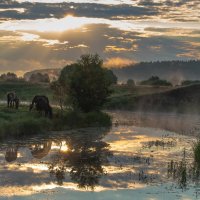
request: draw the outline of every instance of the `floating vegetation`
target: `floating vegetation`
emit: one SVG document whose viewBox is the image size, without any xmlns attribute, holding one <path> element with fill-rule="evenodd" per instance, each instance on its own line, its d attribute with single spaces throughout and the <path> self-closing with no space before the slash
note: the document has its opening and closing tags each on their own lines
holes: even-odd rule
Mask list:
<svg viewBox="0 0 200 200">
<path fill-rule="evenodd" d="M 143 143 L 143 148 L 147 148 L 158 147 L 162 147 L 164 150 L 165 146 L 166 148 L 169 147 L 173 147 L 177 145 L 177 142 L 171 139 L 166 139 L 168 140 L 154 140 L 146 142 Z"/>
</svg>

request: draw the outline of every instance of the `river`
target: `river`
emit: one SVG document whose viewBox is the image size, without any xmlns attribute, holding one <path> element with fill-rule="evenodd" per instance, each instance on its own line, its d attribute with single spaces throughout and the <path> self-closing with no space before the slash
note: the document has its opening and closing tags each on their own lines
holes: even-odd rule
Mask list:
<svg viewBox="0 0 200 200">
<path fill-rule="evenodd" d="M 16 139 L 1 141 L 0 152 L 0 199 L 28 200 L 31 199 L 67 199 L 71 200 L 80 199 L 84 200 L 93 199 L 105 199 L 114 200 L 118 199 L 129 200 L 137 199 L 146 200 L 161 200 L 167 199 L 180 200 L 200 199 L 200 187 L 192 182 L 188 180 L 186 188 L 181 187 L 177 179 L 170 175 L 169 167 L 171 163 L 179 163 L 184 159 L 191 164 L 193 159 L 193 154 L 192 150 L 199 134 L 200 118 L 198 115 L 193 115 L 146 113 L 125 112 L 118 111 L 114 112 L 109 112 L 113 118 L 113 125 L 111 129 L 99 128 L 80 129 L 62 132 L 53 132 L 46 135 L 38 135 L 34 137 Z"/>
</svg>

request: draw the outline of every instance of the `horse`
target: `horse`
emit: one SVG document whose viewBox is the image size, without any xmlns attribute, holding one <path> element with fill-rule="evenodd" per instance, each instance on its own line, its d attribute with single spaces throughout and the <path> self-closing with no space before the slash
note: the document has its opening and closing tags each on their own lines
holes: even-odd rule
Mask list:
<svg viewBox="0 0 200 200">
<path fill-rule="evenodd" d="M 10 108 L 8 107 L 13 108 L 15 106 L 16 109 L 18 109 L 19 105 L 19 98 L 17 97 L 15 92 L 10 92 L 8 93 L 7 94 L 7 107 Z"/>
<path fill-rule="evenodd" d="M 44 96 L 36 95 L 33 99 L 31 104 L 30 105 L 29 110 L 31 111 L 33 108 L 35 104 L 35 106 L 36 110 L 40 112 L 41 114 L 44 110 L 45 116 L 46 117 L 52 118 L 52 109 L 49 103 L 49 101 L 48 97 Z"/>
</svg>

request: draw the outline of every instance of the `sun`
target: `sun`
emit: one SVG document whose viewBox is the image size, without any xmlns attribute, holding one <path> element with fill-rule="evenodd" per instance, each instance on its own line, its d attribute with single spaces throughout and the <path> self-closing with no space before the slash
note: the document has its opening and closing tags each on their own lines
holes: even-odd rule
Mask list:
<svg viewBox="0 0 200 200">
<path fill-rule="evenodd" d="M 63 29 L 64 28 L 68 30 L 72 29 L 76 29 L 80 28 L 85 25 L 89 23 L 90 23 L 88 18 L 82 17 L 76 17 L 70 14 L 66 16 L 62 19 L 64 20 L 61 20 L 62 25 L 64 25 Z"/>
</svg>

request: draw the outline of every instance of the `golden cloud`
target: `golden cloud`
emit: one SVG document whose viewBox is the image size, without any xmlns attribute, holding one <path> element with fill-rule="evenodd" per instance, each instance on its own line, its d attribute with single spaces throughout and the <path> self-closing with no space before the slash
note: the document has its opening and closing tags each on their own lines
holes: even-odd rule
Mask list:
<svg viewBox="0 0 200 200">
<path fill-rule="evenodd" d="M 137 63 L 136 62 L 135 60 L 125 58 L 117 57 L 111 57 L 113 58 L 109 58 L 104 62 L 104 66 L 108 68 L 115 68 L 113 67 L 117 68 L 116 67 L 118 68 L 133 64 Z"/>
</svg>

